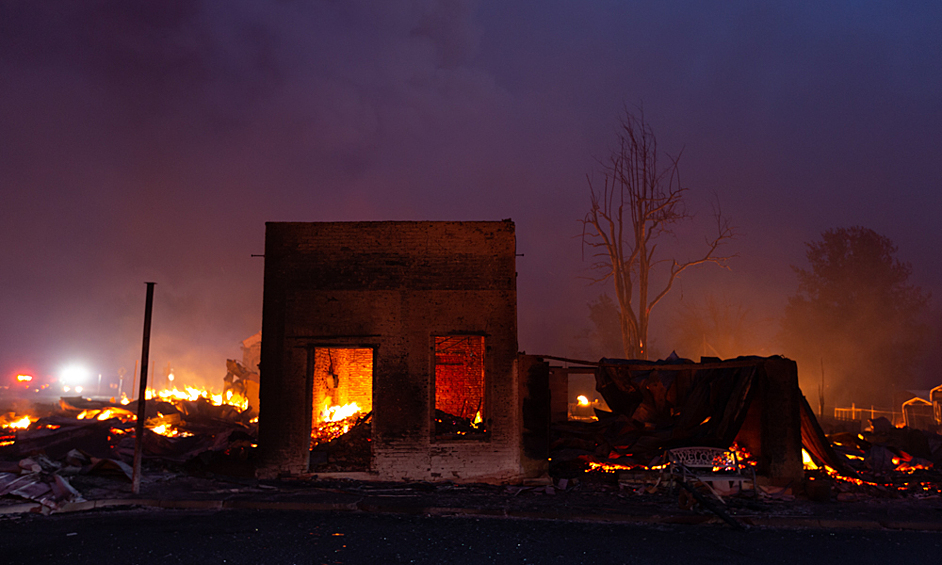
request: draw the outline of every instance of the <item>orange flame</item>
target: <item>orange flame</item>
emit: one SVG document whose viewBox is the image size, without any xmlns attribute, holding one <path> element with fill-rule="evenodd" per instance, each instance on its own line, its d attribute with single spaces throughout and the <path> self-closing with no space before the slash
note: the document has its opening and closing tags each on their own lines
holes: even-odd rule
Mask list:
<svg viewBox="0 0 942 565">
<path fill-rule="evenodd" d="M 348 432 L 356 422 L 360 413 L 361 409 L 355 401 L 344 405 L 329 406 L 330 400 L 325 398 L 324 408 L 320 411 L 319 420 L 312 428 L 311 435 L 311 447 L 320 443 L 326 443 Z"/>
<path fill-rule="evenodd" d="M 337 422 L 348 418 L 360 412 L 360 408 L 356 402 L 352 402 L 342 406 L 338 405 L 327 407 L 321 412 L 321 420 L 325 422 Z"/>
<path fill-rule="evenodd" d="M 27 429 L 31 423 L 37 421 L 37 418 L 28 415 L 20 417 L 15 415 L 13 412 L 6 415 L 0 415 L 0 428 L 15 429 Z"/>
</svg>

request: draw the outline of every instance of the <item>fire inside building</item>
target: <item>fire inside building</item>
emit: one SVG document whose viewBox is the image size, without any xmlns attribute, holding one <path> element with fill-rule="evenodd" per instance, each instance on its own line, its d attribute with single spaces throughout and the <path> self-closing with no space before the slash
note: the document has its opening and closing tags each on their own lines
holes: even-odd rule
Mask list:
<svg viewBox="0 0 942 565">
<path fill-rule="evenodd" d="M 261 474 L 305 473 L 316 469 L 318 451 L 311 452 L 312 437 L 341 410 L 359 416 L 352 424 L 365 429 L 358 446 L 347 446 L 346 470 L 366 472 L 378 478 L 396 480 L 509 479 L 521 475 L 521 392 L 518 388 L 515 247 L 514 224 L 509 221 L 490 222 L 389 222 L 267 223 L 266 231 L 259 427 L 259 444 L 262 450 Z"/>
<path fill-rule="evenodd" d="M 552 425 L 567 422 L 568 369 L 550 366 L 551 357 L 517 353 L 515 224 L 508 220 L 464 222 L 357 222 L 267 223 L 266 231 L 259 426 L 260 475 L 335 473 L 386 480 L 446 480 L 509 481 L 547 475 L 551 445 L 585 444 L 576 429 L 568 439 L 553 436 Z M 755 455 L 759 472 L 774 480 L 799 480 L 802 473 L 802 401 L 795 363 L 781 358 L 748 358 L 707 364 L 620 366 L 602 362 L 594 370 L 610 410 L 602 435 L 611 439 L 601 456 L 598 438 L 580 452 L 609 463 L 620 457 L 643 462 L 667 448 L 694 444 L 725 448 L 735 443 Z"/>
</svg>

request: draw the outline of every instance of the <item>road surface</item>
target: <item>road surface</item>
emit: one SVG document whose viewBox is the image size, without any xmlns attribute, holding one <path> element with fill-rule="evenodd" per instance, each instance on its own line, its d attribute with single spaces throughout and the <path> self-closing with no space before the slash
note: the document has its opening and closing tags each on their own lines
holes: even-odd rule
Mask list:
<svg viewBox="0 0 942 565">
<path fill-rule="evenodd" d="M 851 563 L 857 564 L 942 563 L 942 536 L 937 532 L 870 530 L 787 530 L 755 529 L 741 533 L 724 526 L 647 526 L 535 520 L 457 517 L 429 517 L 383 514 L 242 510 L 196 511 L 135 509 L 41 516 L 18 516 L 0 518 L 0 563 L 12 565 L 66 564 L 70 565 L 273 564 L 360 564 L 379 565 L 388 563 L 453 564 L 671 564 L 696 565 Z"/>
</svg>

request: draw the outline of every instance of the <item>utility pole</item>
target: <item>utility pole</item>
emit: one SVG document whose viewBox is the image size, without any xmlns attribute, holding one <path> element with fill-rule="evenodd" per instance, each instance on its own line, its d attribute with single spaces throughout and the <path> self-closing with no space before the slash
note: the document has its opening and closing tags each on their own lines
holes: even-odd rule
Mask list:
<svg viewBox="0 0 942 565">
<path fill-rule="evenodd" d="M 141 372 L 138 401 L 138 408 L 135 432 L 136 436 L 132 481 L 132 494 L 140 494 L 141 464 L 143 448 L 144 424 L 146 416 L 145 404 L 146 399 L 147 377 L 153 298 L 155 282 L 147 282 L 144 323 L 141 363 Z"/>
</svg>

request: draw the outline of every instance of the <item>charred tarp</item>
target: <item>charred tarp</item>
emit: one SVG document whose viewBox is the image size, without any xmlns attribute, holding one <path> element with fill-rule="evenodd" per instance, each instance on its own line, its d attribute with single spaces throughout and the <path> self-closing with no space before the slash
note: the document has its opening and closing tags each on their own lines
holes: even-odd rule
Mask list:
<svg viewBox="0 0 942 565">
<path fill-rule="evenodd" d="M 705 359 L 698 363 L 673 357 L 656 362 L 609 359 L 602 359 L 596 372 L 597 387 L 612 412 L 599 412 L 600 423 L 606 426 L 606 436 L 616 457 L 628 455 L 642 462 L 651 462 L 666 449 L 685 446 L 710 446 L 727 448 L 735 442 L 754 456 L 758 462 L 758 472 L 769 477 L 786 480 L 800 479 L 802 475 L 802 397 L 797 378 L 797 366 L 793 361 L 780 357 L 741 357 L 733 360 Z M 822 445 L 828 444 L 821 433 Z"/>
</svg>

